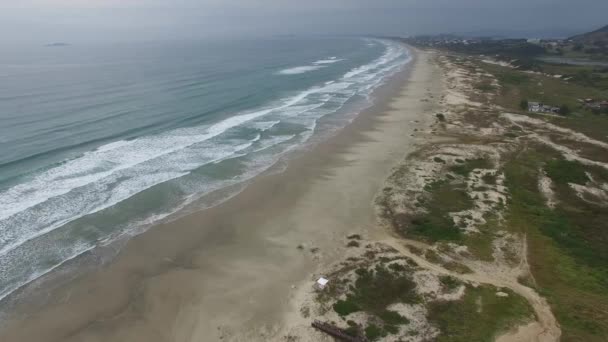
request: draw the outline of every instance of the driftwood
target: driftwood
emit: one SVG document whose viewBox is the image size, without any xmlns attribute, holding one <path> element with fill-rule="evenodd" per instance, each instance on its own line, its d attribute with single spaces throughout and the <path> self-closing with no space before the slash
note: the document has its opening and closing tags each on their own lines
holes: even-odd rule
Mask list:
<svg viewBox="0 0 608 342">
<path fill-rule="evenodd" d="M 315 328 L 337 339 L 342 341 L 353 342 L 368 342 L 367 338 L 361 337 L 354 337 L 347 334 L 344 330 L 337 327 L 329 323 L 316 320 L 310 324 Z"/>
</svg>

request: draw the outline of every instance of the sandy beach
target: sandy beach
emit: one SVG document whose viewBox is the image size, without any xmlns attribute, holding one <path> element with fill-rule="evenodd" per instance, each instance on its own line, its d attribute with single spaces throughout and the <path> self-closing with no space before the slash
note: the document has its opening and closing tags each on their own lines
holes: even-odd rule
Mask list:
<svg viewBox="0 0 608 342">
<path fill-rule="evenodd" d="M 411 64 L 379 91 L 376 104 L 331 138 L 314 146 L 308 151 L 300 151 L 291 156 L 284 171 L 260 176 L 238 195 L 217 206 L 152 229 L 128 242 L 116 257 L 102 267 L 85 272 L 73 279 L 61 281 L 49 291 L 36 290 L 36 295 L 16 307 L 0 331 L 0 341 L 130 341 L 256 341 L 285 340 L 285 327 L 309 322 L 293 322 L 294 297 L 301 288 L 310 288 L 316 275 L 345 254 L 345 235 L 356 233 L 373 238 L 378 232 L 373 200 L 393 167 L 429 137 L 421 132 L 428 130 L 443 91 L 442 72 L 433 61 L 430 53 L 417 51 Z"/>
</svg>

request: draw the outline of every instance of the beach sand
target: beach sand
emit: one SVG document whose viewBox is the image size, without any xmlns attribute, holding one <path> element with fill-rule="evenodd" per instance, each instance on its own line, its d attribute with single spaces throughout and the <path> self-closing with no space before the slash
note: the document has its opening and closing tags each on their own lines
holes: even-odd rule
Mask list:
<svg viewBox="0 0 608 342">
<path fill-rule="evenodd" d="M 346 235 L 356 232 L 373 238 L 377 228 L 373 200 L 393 166 L 426 140 L 443 88 L 440 68 L 432 62 L 433 54 L 418 51 L 412 64 L 379 91 L 377 103 L 334 136 L 306 151 L 297 152 L 291 157 L 284 172 L 259 176 L 239 194 L 218 206 L 192 214 L 171 223 L 155 227 L 129 241 L 115 258 L 102 267 L 90 270 L 43 293 L 38 289 L 37 294 L 15 308 L 14 313 L 0 329 L 0 341 L 96 341 L 255 341 L 284 340 L 284 326 L 294 324 L 285 320 L 295 318 L 293 297 L 301 287 L 311 287 L 318 271 L 344 256 Z"/>
</svg>

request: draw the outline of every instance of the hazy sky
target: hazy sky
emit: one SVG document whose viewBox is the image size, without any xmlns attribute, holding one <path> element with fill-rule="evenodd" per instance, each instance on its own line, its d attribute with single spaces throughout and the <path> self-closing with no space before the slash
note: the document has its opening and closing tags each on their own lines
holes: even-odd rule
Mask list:
<svg viewBox="0 0 608 342">
<path fill-rule="evenodd" d="M 49 42 L 62 41 L 74 42 L 85 40 L 97 41 L 128 40 L 183 39 L 213 36 L 229 36 L 283 34 L 379 34 L 402 35 L 432 33 L 500 31 L 539 34 L 543 31 L 571 32 L 582 31 L 608 24 L 608 0 L 11 0 L 0 0 L 0 42 L 17 41 Z"/>
</svg>

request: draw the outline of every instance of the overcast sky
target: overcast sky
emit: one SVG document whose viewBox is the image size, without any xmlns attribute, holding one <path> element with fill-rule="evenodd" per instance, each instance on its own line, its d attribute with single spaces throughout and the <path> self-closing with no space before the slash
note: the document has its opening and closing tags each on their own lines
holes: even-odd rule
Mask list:
<svg viewBox="0 0 608 342">
<path fill-rule="evenodd" d="M 544 32 L 576 33 L 608 24 L 608 0 L 237 0 L 0 0 L 0 42 L 20 41 L 45 42 L 109 41 L 114 40 L 155 40 L 200 38 L 218 36 L 240 36 L 282 34 L 371 34 L 402 35 L 475 32 L 511 32 L 515 34 L 540 34 Z"/>
</svg>

